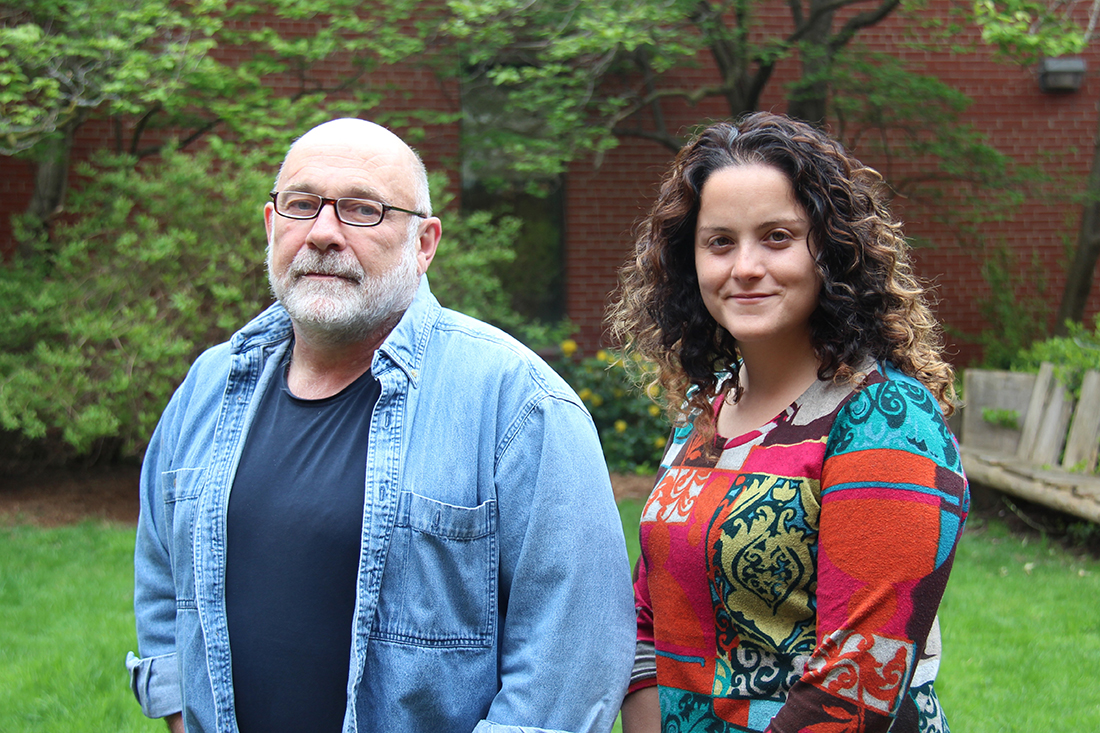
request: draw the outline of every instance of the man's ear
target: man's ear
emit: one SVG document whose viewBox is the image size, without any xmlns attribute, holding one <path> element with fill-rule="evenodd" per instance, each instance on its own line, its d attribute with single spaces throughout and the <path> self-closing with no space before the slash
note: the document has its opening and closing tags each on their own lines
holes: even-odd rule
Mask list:
<svg viewBox="0 0 1100 733">
<path fill-rule="evenodd" d="M 274 206 L 272 202 L 268 201 L 264 207 L 264 221 L 268 245 L 270 249 L 273 240 L 273 228 Z"/>
<path fill-rule="evenodd" d="M 435 217 L 429 217 L 420 225 L 420 233 L 417 240 L 417 266 L 418 274 L 422 275 L 426 273 L 436 253 L 441 236 L 441 221 Z"/>
</svg>

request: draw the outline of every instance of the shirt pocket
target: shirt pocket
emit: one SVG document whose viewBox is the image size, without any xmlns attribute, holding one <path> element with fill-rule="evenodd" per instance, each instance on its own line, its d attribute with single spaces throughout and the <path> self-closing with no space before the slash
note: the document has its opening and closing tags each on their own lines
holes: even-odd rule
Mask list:
<svg viewBox="0 0 1100 733">
<path fill-rule="evenodd" d="M 440 647 L 487 647 L 492 644 L 496 621 L 497 591 L 496 503 L 492 499 L 472 508 L 451 505 L 405 491 L 399 498 L 397 515 L 383 574 L 377 610 L 372 626 L 371 638 L 421 646 Z"/>
<path fill-rule="evenodd" d="M 172 569 L 177 599 L 177 606 L 186 608 L 195 606 L 195 586 L 193 556 L 194 525 L 196 509 L 204 481 L 205 471 L 201 468 L 182 468 L 162 473 L 161 477 L 166 531 L 170 545 Z"/>
</svg>

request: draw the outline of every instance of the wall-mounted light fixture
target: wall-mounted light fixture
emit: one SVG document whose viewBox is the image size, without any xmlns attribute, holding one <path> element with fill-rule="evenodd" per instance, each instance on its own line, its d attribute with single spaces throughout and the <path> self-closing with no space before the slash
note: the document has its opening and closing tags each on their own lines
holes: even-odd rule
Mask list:
<svg viewBox="0 0 1100 733">
<path fill-rule="evenodd" d="M 1085 60 L 1080 57 L 1061 57 L 1057 58 L 1043 58 L 1039 66 L 1038 81 L 1041 91 L 1048 93 L 1070 93 L 1078 91 L 1082 85 L 1086 68 Z"/>
</svg>

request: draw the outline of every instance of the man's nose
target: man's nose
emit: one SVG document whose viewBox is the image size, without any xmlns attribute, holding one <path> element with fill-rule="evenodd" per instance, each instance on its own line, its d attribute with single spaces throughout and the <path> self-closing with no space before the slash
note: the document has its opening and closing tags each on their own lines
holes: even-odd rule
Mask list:
<svg viewBox="0 0 1100 733">
<path fill-rule="evenodd" d="M 337 216 L 335 202 L 323 202 L 317 216 L 312 223 L 307 241 L 312 246 L 321 251 L 331 248 L 340 248 L 346 245 L 344 226 Z"/>
</svg>

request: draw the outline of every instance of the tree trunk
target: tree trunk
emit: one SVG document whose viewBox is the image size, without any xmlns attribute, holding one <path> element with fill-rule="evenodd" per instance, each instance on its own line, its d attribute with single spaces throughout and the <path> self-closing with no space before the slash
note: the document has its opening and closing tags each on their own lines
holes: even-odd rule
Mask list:
<svg viewBox="0 0 1100 733">
<path fill-rule="evenodd" d="M 794 85 L 788 97 L 788 115 L 817 126 L 823 125 L 826 117 L 829 85 L 828 80 L 828 72 L 832 63 L 833 52 L 829 43 L 832 33 L 834 12 L 826 12 L 814 19 L 809 29 L 803 36 L 800 46 L 802 73 L 801 80 Z M 811 11 L 820 4 L 820 0 L 815 0 L 811 5 Z"/>
<path fill-rule="evenodd" d="M 72 126 L 64 129 L 59 136 L 50 138 L 43 143 L 43 151 L 37 162 L 34 187 L 31 200 L 26 212 L 30 218 L 30 225 L 43 235 L 48 234 L 51 221 L 62 208 L 68 183 L 69 166 L 74 134 L 76 127 Z M 19 243 L 18 255 L 24 257 L 33 254 L 34 238 Z"/>
<path fill-rule="evenodd" d="M 1086 198 L 1080 226 L 1077 245 L 1073 260 L 1067 273 L 1067 278 L 1054 329 L 1055 335 L 1063 335 L 1067 333 L 1066 320 L 1079 322 L 1083 320 L 1097 262 L 1100 257 L 1100 127 L 1096 136 L 1094 140 L 1093 160 L 1086 190 Z"/>
<path fill-rule="evenodd" d="M 797 85 L 788 98 L 788 115 L 820 128 L 824 123 L 827 111 L 828 84 L 824 81 L 818 80 L 812 82 Z"/>
</svg>

